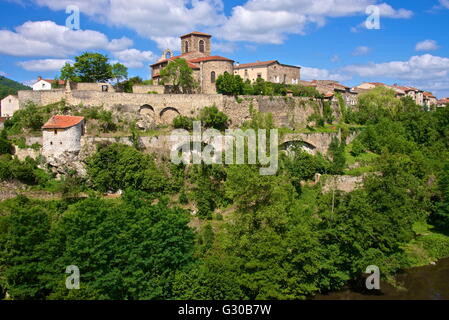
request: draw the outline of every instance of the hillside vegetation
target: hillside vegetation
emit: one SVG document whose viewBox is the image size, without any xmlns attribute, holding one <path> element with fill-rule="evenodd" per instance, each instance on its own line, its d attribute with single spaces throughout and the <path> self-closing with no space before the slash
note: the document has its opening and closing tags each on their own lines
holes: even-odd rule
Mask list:
<svg viewBox="0 0 449 320">
<path fill-rule="evenodd" d="M 425 112 L 410 99 L 396 100 L 390 91 L 375 90 L 362 96 L 358 109 L 342 108 L 342 140 L 333 139 L 329 155 L 311 155 L 298 149 L 294 153 L 281 155 L 277 174 L 265 177 L 259 174 L 260 165 L 174 165 L 169 161 L 144 153 L 136 148 L 115 143 L 101 146 L 87 161 L 87 176 L 84 180 L 72 172 L 59 182 L 63 195 L 61 199 L 48 201 L 31 199 L 21 196 L 0 203 L 0 295 L 18 299 L 302 299 L 311 295 L 340 289 L 351 280 L 359 278 L 370 264 L 379 266 L 383 279 L 389 279 L 402 269 L 431 262 L 449 255 L 449 108 L 441 108 L 433 112 Z M 52 176 L 47 176 L 39 163 L 30 161 L 18 162 L 11 160 L 7 135 L 2 134 L 3 143 L 0 173 L 14 167 L 14 174 L 0 176 L 3 181 L 18 179 L 25 183 L 51 185 Z M 324 193 L 322 183 L 311 183 L 316 173 L 326 176 L 343 174 L 351 170 L 364 172 L 364 185 L 348 194 L 334 190 Z M 254 112 L 253 119 L 245 124 L 245 128 L 272 129 L 274 124 L 270 115 Z M 66 290 L 66 267 L 72 265 L 79 266 L 81 290 Z M 343 129 L 350 125 L 361 127 L 361 133 L 349 146 L 344 143 L 347 132 Z M 209 115 L 218 121 L 209 123 L 221 126 L 224 116 L 208 108 Z M 112 199 L 103 197 L 104 193 L 121 191 L 123 196 Z M 10 129 L 19 130 L 20 122 L 17 118 Z M 27 181 L 27 174 L 34 178 Z"/>
<path fill-rule="evenodd" d="M 3 76 L 0 76 L 0 100 L 4 98 L 9 95 L 16 95 L 19 90 L 31 90 L 31 88 L 22 84 L 7 78 Z"/>
</svg>

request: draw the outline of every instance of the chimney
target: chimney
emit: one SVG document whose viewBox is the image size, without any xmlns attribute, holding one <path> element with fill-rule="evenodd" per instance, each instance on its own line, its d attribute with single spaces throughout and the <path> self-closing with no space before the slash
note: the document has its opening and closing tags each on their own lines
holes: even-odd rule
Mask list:
<svg viewBox="0 0 449 320">
<path fill-rule="evenodd" d="M 38 79 L 38 81 L 42 80 L 42 76 L 39 76 Z"/>
</svg>

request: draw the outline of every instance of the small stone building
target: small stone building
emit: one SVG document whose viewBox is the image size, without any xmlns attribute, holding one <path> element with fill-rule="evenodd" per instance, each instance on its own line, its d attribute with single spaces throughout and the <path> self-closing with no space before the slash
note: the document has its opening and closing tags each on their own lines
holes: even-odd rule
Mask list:
<svg viewBox="0 0 449 320">
<path fill-rule="evenodd" d="M 74 116 L 55 115 L 42 127 L 43 133 L 43 149 L 42 154 L 45 156 L 56 156 L 65 152 L 78 153 L 81 148 L 81 138 L 84 134 L 84 117 Z"/>
<path fill-rule="evenodd" d="M 262 78 L 266 81 L 274 83 L 293 84 L 298 84 L 300 80 L 300 67 L 283 64 L 280 63 L 276 60 L 269 60 L 271 61 L 257 62 L 253 63 L 241 64 L 234 66 L 234 74 L 239 75 L 245 80 L 249 80 L 254 83 L 258 78 Z"/>
<path fill-rule="evenodd" d="M 19 110 L 19 101 L 18 97 L 13 95 L 10 95 L 5 98 L 1 100 L 1 113 L 0 117 L 4 118 L 8 118 L 12 117 L 14 113 L 18 110 Z"/>
</svg>

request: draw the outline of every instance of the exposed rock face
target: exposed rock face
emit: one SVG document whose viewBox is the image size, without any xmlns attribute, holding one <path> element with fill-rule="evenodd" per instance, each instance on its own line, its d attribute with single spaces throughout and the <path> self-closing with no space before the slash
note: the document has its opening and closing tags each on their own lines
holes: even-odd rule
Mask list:
<svg viewBox="0 0 449 320">
<path fill-rule="evenodd" d="M 85 164 L 80 158 L 78 152 L 65 152 L 59 154 L 55 156 L 45 156 L 46 162 L 58 176 L 61 175 L 67 174 L 72 171 L 76 171 L 78 175 L 82 177 L 86 177 L 87 175 Z"/>
<path fill-rule="evenodd" d="M 327 179 L 324 184 L 322 189 L 324 193 L 331 192 L 332 190 L 336 190 L 346 192 L 351 192 L 363 186 L 363 181 L 365 176 L 332 176 Z"/>
<path fill-rule="evenodd" d="M 17 146 L 14 146 L 14 154 L 20 161 L 24 161 L 27 157 L 29 157 L 36 160 L 40 155 L 40 151 L 39 150 L 29 149 L 30 148 L 25 149 L 21 149 Z"/>
</svg>

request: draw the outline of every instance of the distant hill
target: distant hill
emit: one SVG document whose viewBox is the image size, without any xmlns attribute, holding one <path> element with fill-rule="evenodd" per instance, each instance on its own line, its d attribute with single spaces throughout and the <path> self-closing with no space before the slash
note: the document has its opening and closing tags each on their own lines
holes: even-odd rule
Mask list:
<svg viewBox="0 0 449 320">
<path fill-rule="evenodd" d="M 31 88 L 20 83 L 7 78 L 3 76 L 0 76 L 0 99 L 2 99 L 11 94 L 16 95 L 19 90 L 31 90 Z"/>
</svg>

